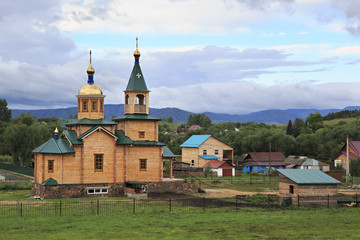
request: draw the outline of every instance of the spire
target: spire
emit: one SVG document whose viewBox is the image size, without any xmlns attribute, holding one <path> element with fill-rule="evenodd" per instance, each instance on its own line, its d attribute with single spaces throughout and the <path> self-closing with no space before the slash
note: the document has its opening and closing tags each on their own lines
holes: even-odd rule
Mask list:
<svg viewBox="0 0 360 240">
<path fill-rule="evenodd" d="M 129 81 L 127 86 L 126 91 L 143 91 L 148 92 L 148 91 L 139 63 L 140 53 L 138 49 L 138 38 L 136 38 L 136 49 L 134 53 L 135 61 L 135 62 Z"/>
<path fill-rule="evenodd" d="M 88 78 L 88 82 L 89 84 L 93 84 L 94 82 L 93 76 L 94 76 L 95 71 L 93 67 L 92 66 L 92 60 L 91 56 L 92 54 L 91 49 L 89 53 L 90 55 L 90 64 L 87 70 Z"/>
<path fill-rule="evenodd" d="M 54 138 L 57 139 L 60 137 L 58 135 L 59 131 L 56 126 L 56 129 L 54 131 Z"/>
<path fill-rule="evenodd" d="M 138 49 L 138 38 L 136 38 L 136 49 L 134 53 L 135 61 L 135 62 L 139 62 L 140 54 L 139 50 Z"/>
</svg>

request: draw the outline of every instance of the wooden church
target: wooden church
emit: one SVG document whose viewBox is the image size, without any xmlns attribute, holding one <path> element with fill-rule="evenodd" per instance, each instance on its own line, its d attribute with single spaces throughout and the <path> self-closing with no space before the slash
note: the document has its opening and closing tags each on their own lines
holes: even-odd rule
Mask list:
<svg viewBox="0 0 360 240">
<path fill-rule="evenodd" d="M 149 116 L 149 91 L 139 64 L 140 53 L 136 42 L 135 61 L 131 75 L 124 93 L 125 103 L 124 115 L 113 119 L 109 121 L 104 118 L 104 95 L 101 88 L 94 81 L 94 70 L 92 66 L 90 51 L 90 64 L 87 70 L 88 78 L 87 83 L 81 87 L 77 95 L 78 109 L 78 119 L 67 123 L 67 129 L 59 135 L 55 131 L 55 137 L 44 143 L 33 151 L 35 156 L 35 171 L 34 182 L 32 186 L 32 194 L 44 198 L 80 197 L 101 195 L 106 196 L 123 196 L 127 188 L 141 186 L 150 182 L 162 182 L 163 163 L 162 158 L 163 144 L 158 141 L 158 125 L 160 118 Z"/>
</svg>

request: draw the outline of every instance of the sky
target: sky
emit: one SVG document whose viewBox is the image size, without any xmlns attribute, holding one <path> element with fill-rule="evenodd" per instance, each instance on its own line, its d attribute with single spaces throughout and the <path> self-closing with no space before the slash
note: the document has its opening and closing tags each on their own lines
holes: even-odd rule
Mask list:
<svg viewBox="0 0 360 240">
<path fill-rule="evenodd" d="M 150 91 L 150 107 L 155 108 L 175 107 L 196 113 L 208 112 L 235 114 L 244 114 L 269 109 L 326 109 L 360 105 L 360 80 L 358 76 L 360 72 L 360 0 L 150 0 L 71 0 L 66 1 L 32 0 L 0 1 L 0 99 L 6 99 L 10 109 L 41 109 L 77 106 L 76 96 L 80 87 L 87 82 L 87 69 L 89 65 L 89 51 L 92 50 L 92 64 L 95 70 L 94 79 L 106 95 L 105 104 L 124 104 L 124 91 L 134 63 L 135 39 L 139 38 L 140 63 L 145 80 Z"/>
</svg>

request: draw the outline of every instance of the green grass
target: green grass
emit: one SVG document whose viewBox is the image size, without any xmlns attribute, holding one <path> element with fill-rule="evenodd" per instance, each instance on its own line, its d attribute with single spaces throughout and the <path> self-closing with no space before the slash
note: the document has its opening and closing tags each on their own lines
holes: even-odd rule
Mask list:
<svg viewBox="0 0 360 240">
<path fill-rule="evenodd" d="M 278 190 L 278 182 L 269 182 L 249 183 L 238 182 L 234 181 L 230 182 L 220 181 L 212 181 L 214 182 L 209 181 L 211 182 L 206 182 L 206 184 L 202 184 L 201 187 L 207 189 L 229 189 L 248 192 L 260 192 L 270 190 Z"/>
<path fill-rule="evenodd" d="M 8 191 L 3 190 L 1 191 L 0 192 L 0 203 L 1 205 L 1 201 L 35 201 L 33 200 L 28 198 L 25 196 L 31 193 L 31 190 L 6 190 Z"/>
<path fill-rule="evenodd" d="M 85 239 L 358 239 L 358 217 L 360 212 L 360 208 L 336 208 L 332 209 L 320 208 L 321 209 L 295 210 L 277 210 L 273 211 L 267 210 L 247 209 L 236 212 L 216 213 L 167 214 L 134 214 L 62 217 L 39 217 L 9 218 L 0 225 L 1 239 L 56 239 L 60 240 Z"/>
</svg>

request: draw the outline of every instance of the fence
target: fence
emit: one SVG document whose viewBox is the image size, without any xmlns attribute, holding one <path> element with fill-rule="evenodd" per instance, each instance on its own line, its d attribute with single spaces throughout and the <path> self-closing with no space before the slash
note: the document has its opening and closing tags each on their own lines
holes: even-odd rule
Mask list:
<svg viewBox="0 0 360 240">
<path fill-rule="evenodd" d="M 138 200 L 134 199 L 128 200 L 101 200 L 74 202 L 66 202 L 62 201 L 56 202 L 25 202 L 0 204 L 0 217 L 22 217 L 45 216 L 63 216 L 86 215 L 130 214 L 163 213 L 179 213 L 212 212 L 219 212 L 236 211 L 244 207 L 255 207 L 272 208 L 279 207 L 279 200 L 277 196 L 266 196 L 238 196 L 231 198 L 203 198 L 199 197 L 195 198 L 171 199 L 171 198 L 164 200 L 148 199 Z"/>
</svg>

